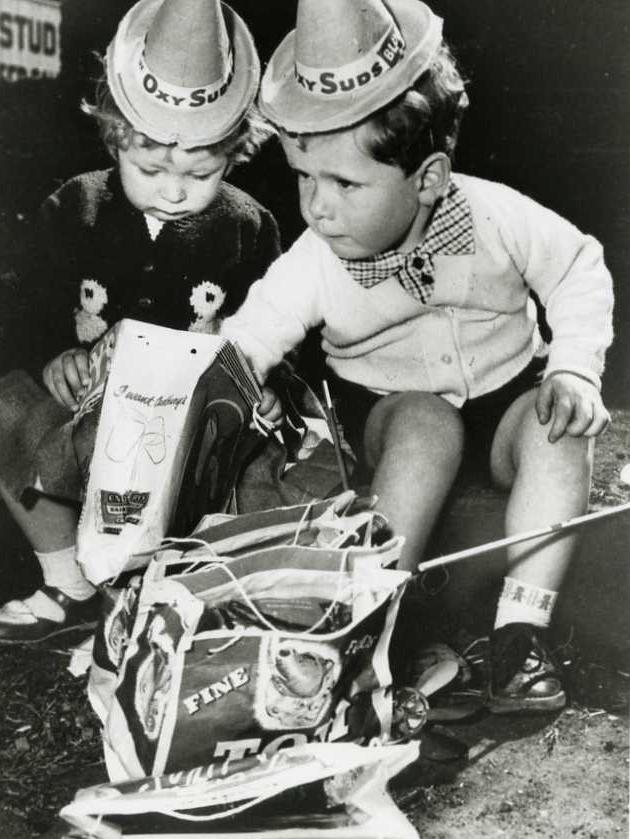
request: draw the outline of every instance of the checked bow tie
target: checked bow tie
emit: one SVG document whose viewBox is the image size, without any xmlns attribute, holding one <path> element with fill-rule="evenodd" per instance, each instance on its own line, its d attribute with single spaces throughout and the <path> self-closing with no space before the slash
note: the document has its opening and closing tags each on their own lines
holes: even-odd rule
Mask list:
<svg viewBox="0 0 630 839">
<path fill-rule="evenodd" d="M 355 281 L 365 288 L 370 288 L 384 281 L 390 277 L 396 277 L 404 289 L 410 294 L 423 303 L 427 303 L 432 294 L 434 281 L 434 264 L 431 253 L 425 252 L 419 246 L 407 254 L 393 251 L 382 253 L 368 260 L 342 260 L 346 268 L 350 273 Z"/>
<path fill-rule="evenodd" d="M 365 288 L 370 288 L 392 277 L 397 279 L 406 292 L 424 304 L 428 303 L 434 291 L 434 256 L 439 254 L 449 255 L 475 253 L 472 217 L 467 200 L 460 188 L 451 179 L 446 196 L 438 203 L 424 240 L 409 253 L 387 251 L 366 259 L 351 260 L 345 259 L 340 260 L 356 282 Z"/>
</svg>

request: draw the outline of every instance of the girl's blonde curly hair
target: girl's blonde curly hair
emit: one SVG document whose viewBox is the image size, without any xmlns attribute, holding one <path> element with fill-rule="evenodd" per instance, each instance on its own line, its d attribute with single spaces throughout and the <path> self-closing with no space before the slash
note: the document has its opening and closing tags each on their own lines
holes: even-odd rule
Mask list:
<svg viewBox="0 0 630 839">
<path fill-rule="evenodd" d="M 96 120 L 100 136 L 111 156 L 117 160 L 118 149 L 127 149 L 132 143 L 147 148 L 164 145 L 155 141 L 143 133 L 136 130 L 120 111 L 112 95 L 105 74 L 97 82 L 94 102 L 82 101 L 81 110 Z M 250 160 L 267 140 L 276 133 L 274 128 L 263 118 L 256 106 L 252 104 L 236 128 L 219 142 L 199 147 L 209 149 L 215 154 L 225 154 L 228 159 L 228 171 L 235 166 Z"/>
</svg>

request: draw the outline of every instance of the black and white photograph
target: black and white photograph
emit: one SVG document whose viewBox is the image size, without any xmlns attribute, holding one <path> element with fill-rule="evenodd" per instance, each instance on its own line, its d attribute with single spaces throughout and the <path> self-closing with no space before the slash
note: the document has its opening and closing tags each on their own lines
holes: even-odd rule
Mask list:
<svg viewBox="0 0 630 839">
<path fill-rule="evenodd" d="M 630 6 L 627 2 L 398 0 L 0 0 L 0 704 L 0 839 L 100 839 L 199 836 L 238 839 L 609 839 L 628 835 L 630 652 L 630 176 Z"/>
</svg>

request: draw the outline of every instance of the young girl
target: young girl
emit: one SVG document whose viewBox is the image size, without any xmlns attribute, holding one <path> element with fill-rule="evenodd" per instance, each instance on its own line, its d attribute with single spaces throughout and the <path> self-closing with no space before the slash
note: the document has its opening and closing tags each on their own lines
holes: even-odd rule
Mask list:
<svg viewBox="0 0 630 839">
<path fill-rule="evenodd" d="M 141 0 L 125 15 L 106 54 L 106 74 L 94 105 L 83 107 L 97 120 L 102 137 L 116 164 L 112 169 L 81 174 L 66 183 L 44 202 L 35 256 L 23 276 L 29 299 L 27 323 L 15 340 L 22 346 L 21 363 L 42 383 L 61 410 L 75 410 L 87 377 L 88 349 L 107 329 L 124 316 L 179 329 L 216 332 L 220 318 L 237 310 L 251 284 L 279 253 L 279 234 L 272 215 L 247 194 L 222 180 L 234 164 L 249 160 L 270 132 L 252 106 L 259 82 L 259 62 L 251 35 L 237 14 L 217 0 Z M 76 505 L 40 491 L 28 507 L 23 492 L 33 481 L 34 446 L 23 445 L 23 419 L 42 399 L 33 382 L 13 373 L 0 380 L 0 494 L 31 544 L 43 569 L 44 587 L 24 601 L 11 601 L 0 608 L 0 641 L 38 641 L 95 618 L 96 594 L 77 564 L 75 555 Z"/>
</svg>

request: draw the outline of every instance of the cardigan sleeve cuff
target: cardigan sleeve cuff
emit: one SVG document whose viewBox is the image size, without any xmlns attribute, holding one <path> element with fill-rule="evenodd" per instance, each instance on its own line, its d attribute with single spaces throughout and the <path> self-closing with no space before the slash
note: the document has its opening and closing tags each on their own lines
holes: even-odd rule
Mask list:
<svg viewBox="0 0 630 839">
<path fill-rule="evenodd" d="M 555 373 L 568 372 L 578 376 L 590 382 L 601 391 L 601 375 L 604 365 L 603 350 L 600 357 L 591 353 L 580 353 L 573 348 L 570 352 L 555 350 L 552 346 L 543 378 L 547 378 Z"/>
</svg>

